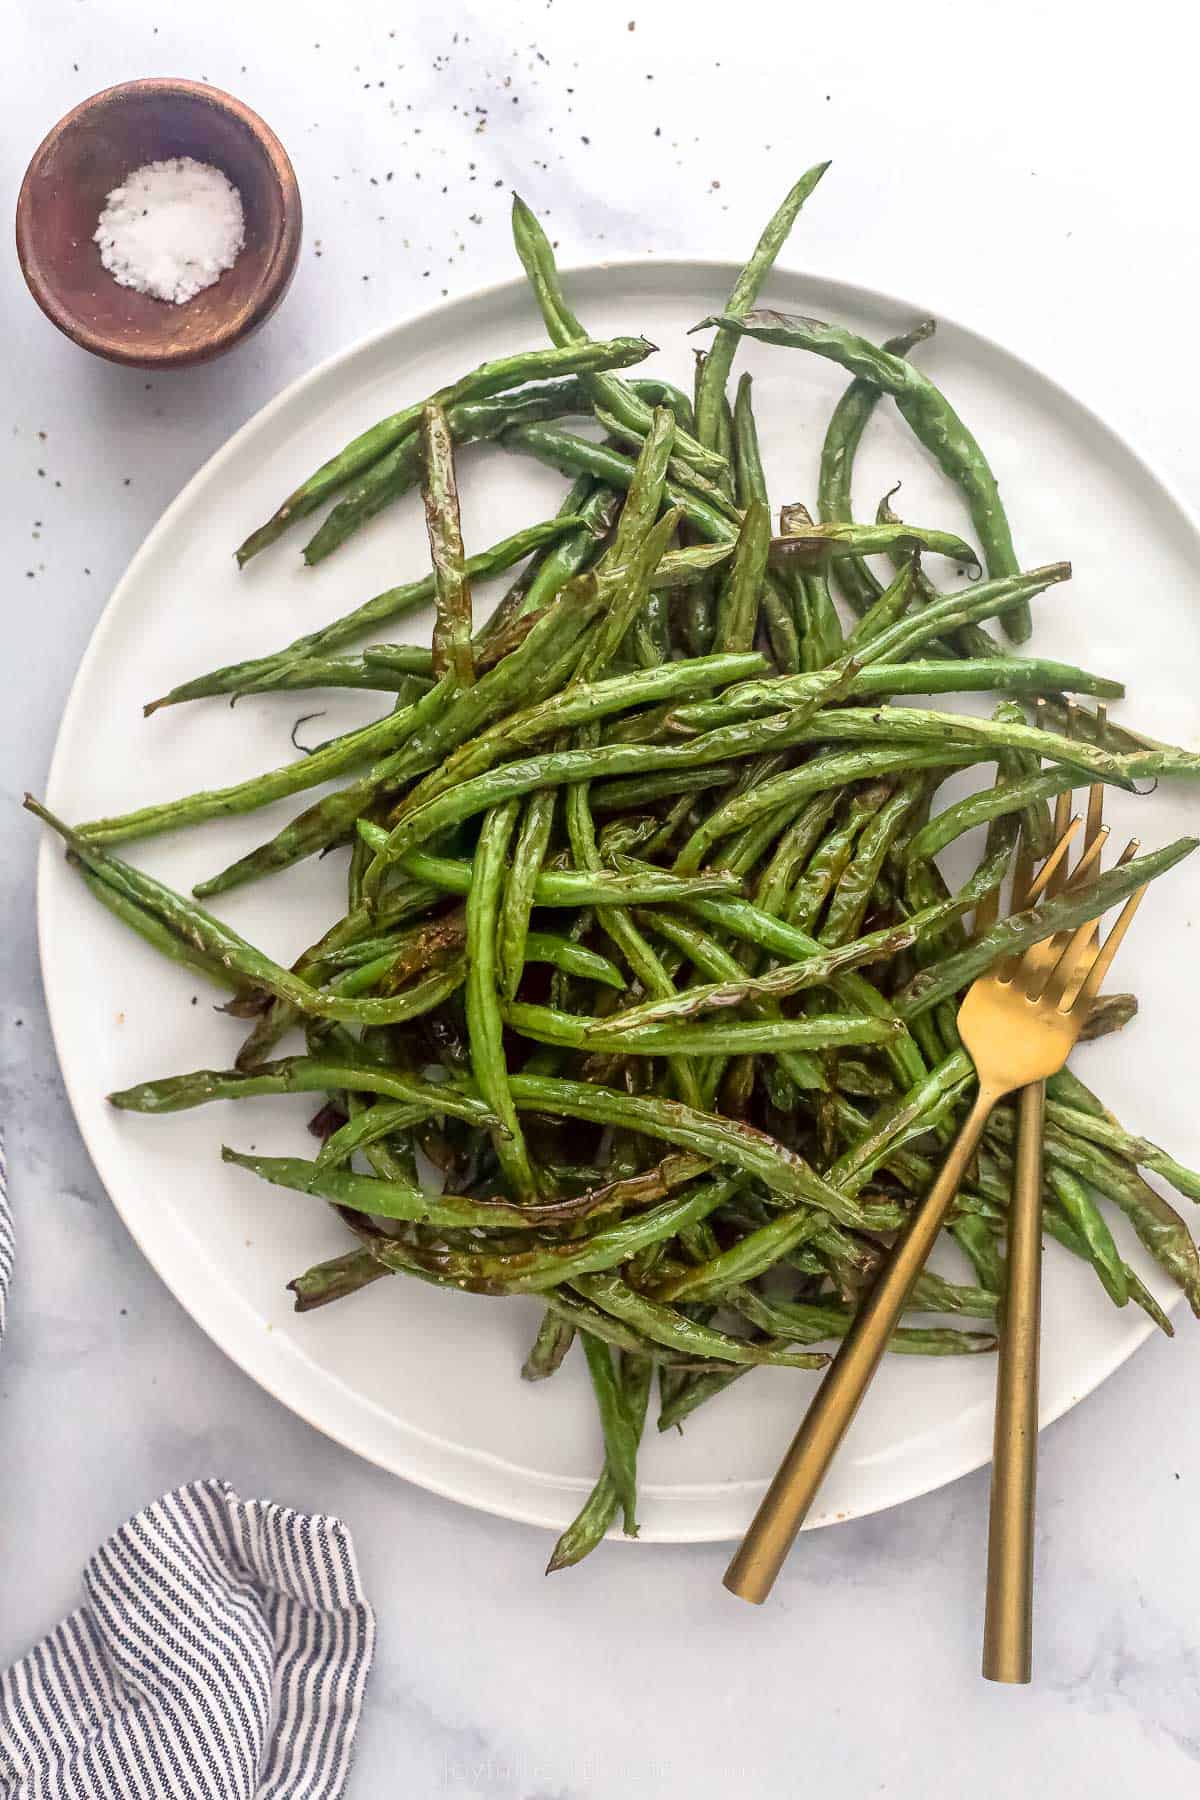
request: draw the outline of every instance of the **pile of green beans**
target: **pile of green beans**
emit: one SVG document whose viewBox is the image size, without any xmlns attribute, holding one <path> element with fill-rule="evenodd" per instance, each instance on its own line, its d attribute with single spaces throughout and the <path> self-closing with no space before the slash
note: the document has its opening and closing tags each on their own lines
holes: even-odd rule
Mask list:
<svg viewBox="0 0 1200 1800">
<path fill-rule="evenodd" d="M 663 381 L 623 375 L 654 348 L 637 337 L 594 342 L 569 307 L 545 233 L 518 199 L 513 232 L 552 346 L 492 361 L 360 434 L 300 485 L 236 552 L 243 563 L 333 500 L 304 555 L 316 563 L 419 483 L 433 568 L 276 650 L 187 679 L 145 710 L 212 696 L 346 686 L 389 697 L 381 717 L 280 768 L 234 785 L 70 827 L 33 802 L 94 897 L 156 950 L 212 982 L 250 1031 L 228 1068 L 163 1075 L 109 1096 L 125 1112 L 164 1113 L 246 1096 L 317 1095 L 316 1156 L 267 1157 L 226 1147 L 226 1162 L 337 1209 L 353 1244 L 292 1282 L 298 1310 L 336 1303 L 395 1273 L 481 1296 L 538 1295 L 543 1311 L 522 1375 L 548 1379 L 580 1338 L 604 1440 L 602 1473 L 548 1566 L 578 1562 L 616 1522 L 636 1532 L 638 1448 L 657 1375 L 660 1430 L 679 1423 L 757 1365 L 817 1370 L 839 1338 L 970 1098 L 974 1072 L 955 1032 L 955 1002 L 1001 956 L 1097 916 L 1191 852 L 1185 838 L 972 934 L 972 914 L 1004 883 L 1020 844 L 1045 854 L 1049 799 L 1080 782 L 1197 775 L 1200 758 L 1124 729 L 1045 730 L 1024 721 L 1035 698 L 1059 722 L 1066 693 L 1120 699 L 1119 679 L 1005 650 L 985 622 L 1024 640 L 1032 602 L 1071 574 L 1067 563 L 1022 571 L 994 475 L 966 423 L 910 360 L 930 322 L 879 348 L 839 327 L 752 310 L 790 228 L 826 170 L 820 164 L 791 189 L 733 288 L 690 398 Z M 1169 1319 L 1120 1251 L 1127 1228 L 1200 1314 L 1200 1263 L 1188 1226 L 1142 1171 L 1200 1200 L 1200 1176 L 1119 1123 L 1072 1072 L 1049 1083 L 1045 1227 L 1120 1307 L 1134 1301 L 1170 1334 Z M 951 1215 L 947 1237 L 964 1279 L 923 1276 L 892 1349 L 942 1358 L 994 1348 L 1015 1122 L 1002 1106 Z M 773 530 L 748 376 L 725 392 L 742 336 L 828 357 L 853 378 L 826 429 L 816 513 L 792 499 Z M 853 458 L 877 405 L 892 403 L 965 500 L 977 539 L 852 512 Z M 334 850 L 346 856 L 347 902 L 317 943 L 285 967 L 198 902 Z M 457 505 L 462 446 L 486 437 L 571 476 L 559 515 L 468 556 Z M 256 849 L 181 895 L 113 852 L 121 844 L 302 795 L 304 810 Z M 892 697 L 992 691 L 1002 698 L 992 719 L 890 704 Z M 363 641 L 430 598 L 437 611 L 431 647 Z M 981 834 L 975 873 L 951 892 L 934 858 L 971 830 Z M 987 578 L 940 593 L 923 567 L 942 556 Z M 1096 1007 L 1089 1036 L 1126 1025 L 1137 1002 L 1117 994 Z M 476 617 L 473 588 L 524 564 L 490 617 Z M 996 774 L 966 799 L 939 801 L 946 778 L 980 765 Z M 600 424 L 602 442 L 562 427 L 571 413 Z"/>
</svg>

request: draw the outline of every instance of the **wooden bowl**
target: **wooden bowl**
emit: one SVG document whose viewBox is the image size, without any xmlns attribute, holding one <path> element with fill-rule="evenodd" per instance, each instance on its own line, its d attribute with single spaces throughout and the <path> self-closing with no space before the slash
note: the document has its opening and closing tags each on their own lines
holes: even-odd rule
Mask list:
<svg viewBox="0 0 1200 1800">
<path fill-rule="evenodd" d="M 17 252 L 29 288 L 48 318 L 75 343 L 111 361 L 158 369 L 202 362 L 221 354 L 260 326 L 281 302 L 294 274 L 301 240 L 302 208 L 292 164 L 278 139 L 255 113 L 230 95 L 198 82 L 147 78 L 109 88 L 80 103 L 51 130 L 35 153 L 21 185 L 16 218 Z M 177 305 L 119 285 L 104 268 L 93 236 L 108 193 L 140 165 L 182 154 L 220 168 L 241 193 L 247 237 L 235 265 L 190 301 Z"/>
</svg>

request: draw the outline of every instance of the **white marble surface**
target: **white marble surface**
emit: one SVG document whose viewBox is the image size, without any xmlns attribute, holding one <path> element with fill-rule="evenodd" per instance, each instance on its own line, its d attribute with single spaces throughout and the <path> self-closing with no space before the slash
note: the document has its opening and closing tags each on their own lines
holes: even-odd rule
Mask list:
<svg viewBox="0 0 1200 1800">
<path fill-rule="evenodd" d="M 1200 247 L 1193 225 L 1194 92 L 1172 0 L 1146 0 L 1135 21 L 1109 4 L 981 8 L 918 0 L 902 11 L 864 0 L 846 17 L 787 8 L 530 0 L 413 9 L 371 0 L 335 12 L 310 0 L 167 10 L 144 0 L 49 0 L 9 11 L 3 149 L 6 205 L 42 132 L 78 98 L 111 82 L 151 72 L 207 77 L 257 106 L 290 147 L 304 193 L 307 242 L 287 306 L 249 347 L 213 367 L 158 380 L 93 362 L 58 337 L 31 306 L 10 253 L 0 269 L 6 362 L 0 471 L 6 643 L 0 831 L 0 1113 L 7 1125 L 21 1260 L 0 1376 L 0 1662 L 18 1653 L 76 1599 L 78 1568 L 109 1528 L 165 1488 L 203 1473 L 350 1521 L 380 1617 L 380 1649 L 350 1792 L 547 1799 L 790 1793 L 813 1784 L 831 1800 L 968 1790 L 990 1799 L 1024 1787 L 1076 1797 L 1144 1785 L 1163 1800 L 1194 1794 L 1199 1758 L 1200 1458 L 1189 1382 L 1200 1374 L 1200 1337 L 1186 1318 L 1174 1345 L 1158 1340 L 1042 1439 L 1037 1685 L 1023 1693 L 989 1688 L 977 1678 L 985 1475 L 887 1514 L 805 1539 L 769 1609 L 740 1608 L 718 1586 L 724 1550 L 605 1547 L 578 1571 L 544 1583 L 542 1535 L 447 1505 L 353 1459 L 262 1394 L 201 1335 L 141 1259 L 100 1190 L 62 1094 L 41 999 L 34 940 L 32 827 L 16 808 L 21 789 L 42 783 L 65 693 L 102 601 L 164 503 L 232 429 L 312 362 L 398 314 L 511 273 L 506 191 L 514 183 L 551 218 L 565 259 L 644 253 L 741 254 L 794 171 L 825 154 L 837 168 L 792 251 L 819 272 L 886 287 L 987 330 L 1074 386 L 1200 506 L 1192 342 Z"/>
</svg>

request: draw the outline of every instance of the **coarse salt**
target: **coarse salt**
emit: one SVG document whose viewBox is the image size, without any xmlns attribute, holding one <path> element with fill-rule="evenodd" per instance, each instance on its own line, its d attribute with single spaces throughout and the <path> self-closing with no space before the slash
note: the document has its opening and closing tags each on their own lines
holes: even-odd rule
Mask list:
<svg viewBox="0 0 1200 1800">
<path fill-rule="evenodd" d="M 179 305 L 190 300 L 234 265 L 246 239 L 241 195 L 221 170 L 185 156 L 143 165 L 109 193 L 94 234 L 104 267 L 119 284 Z"/>
</svg>

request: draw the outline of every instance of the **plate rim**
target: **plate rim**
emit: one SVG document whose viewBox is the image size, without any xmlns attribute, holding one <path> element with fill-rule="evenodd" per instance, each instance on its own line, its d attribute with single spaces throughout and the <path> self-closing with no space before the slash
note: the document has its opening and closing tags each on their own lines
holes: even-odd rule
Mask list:
<svg viewBox="0 0 1200 1800">
<path fill-rule="evenodd" d="M 277 1362 L 256 1348 L 255 1333 L 229 1343 L 219 1335 L 218 1306 L 196 1308 L 178 1289 L 106 1180 L 60 1047 L 65 1027 L 48 978 L 47 894 L 56 860 L 51 839 L 44 834 L 37 854 L 36 921 L 39 968 L 58 1070 L 81 1138 L 100 1183 L 138 1250 L 184 1311 L 226 1357 L 278 1403 L 351 1453 L 444 1499 L 523 1524 L 558 1530 L 561 1524 L 531 1502 L 484 1497 L 448 1477 L 400 1467 L 384 1448 L 366 1448 L 330 1422 L 312 1417 L 301 1392 L 291 1394 Z M 129 588 L 196 489 L 235 456 L 243 441 L 336 370 L 374 352 L 389 339 L 432 326 L 446 313 L 496 299 L 526 286 L 523 276 L 511 276 L 407 313 L 330 354 L 293 379 L 230 434 L 187 479 L 141 540 L 96 618 L 63 705 L 45 780 L 46 803 L 53 808 L 69 733 L 94 661 Z M 1123 429 L 1118 429 L 1077 393 L 1024 354 L 944 311 L 935 311 L 890 292 L 815 270 L 780 264 L 773 274 L 831 287 L 865 309 L 905 310 L 926 318 L 1022 368 L 1047 390 L 1069 402 L 1103 436 L 1117 445 L 1170 504 L 1193 533 L 1200 538 L 1200 515 Z M 648 255 L 585 261 L 561 267 L 564 280 L 610 274 L 619 279 L 654 274 L 715 280 L 736 277 L 741 265 L 731 259 Z M 1089 1397 L 1144 1345 L 1154 1331 L 1152 1320 L 1142 1316 L 1127 1339 L 1090 1365 L 1087 1376 L 1061 1404 L 1039 1410 L 1039 1432 Z M 916 1484 L 886 1498 L 809 1518 L 806 1531 L 868 1517 L 940 1489 L 988 1463 L 986 1451 L 948 1474 L 916 1478 Z M 684 1524 L 667 1527 L 647 1525 L 636 1540 L 617 1535 L 612 1541 L 648 1544 L 727 1542 L 739 1535 L 739 1529 Z M 767 1481 L 741 1479 L 702 1485 L 726 1492 L 764 1492 Z M 1178 1290 L 1163 1305 L 1173 1316 L 1185 1299 Z"/>
</svg>

